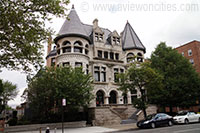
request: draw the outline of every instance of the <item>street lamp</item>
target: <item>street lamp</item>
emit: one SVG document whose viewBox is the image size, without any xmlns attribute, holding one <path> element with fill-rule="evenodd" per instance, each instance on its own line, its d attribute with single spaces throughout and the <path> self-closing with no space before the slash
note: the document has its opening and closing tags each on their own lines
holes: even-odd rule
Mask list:
<svg viewBox="0 0 200 133">
<path fill-rule="evenodd" d="M 66 99 L 63 98 L 62 101 L 62 133 L 64 133 L 64 112 L 63 107 L 66 106 Z"/>
</svg>

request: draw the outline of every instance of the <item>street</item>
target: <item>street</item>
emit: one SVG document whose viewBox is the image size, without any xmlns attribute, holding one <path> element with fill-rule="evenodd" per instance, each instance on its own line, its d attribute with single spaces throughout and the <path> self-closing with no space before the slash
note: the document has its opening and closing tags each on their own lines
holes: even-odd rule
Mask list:
<svg viewBox="0 0 200 133">
<path fill-rule="evenodd" d="M 161 127 L 153 129 L 136 129 L 125 131 L 120 131 L 117 133 L 200 133 L 200 123 L 194 123 L 196 124 L 180 125 L 176 125 L 169 127 Z"/>
</svg>

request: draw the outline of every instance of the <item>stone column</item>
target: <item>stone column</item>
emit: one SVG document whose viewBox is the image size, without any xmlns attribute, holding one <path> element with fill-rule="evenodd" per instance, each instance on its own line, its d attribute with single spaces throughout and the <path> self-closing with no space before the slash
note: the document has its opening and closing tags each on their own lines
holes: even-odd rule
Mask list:
<svg viewBox="0 0 200 133">
<path fill-rule="evenodd" d="M 131 95 L 130 91 L 127 95 L 128 104 L 132 104 L 131 97 Z"/>
<path fill-rule="evenodd" d="M 104 104 L 109 104 L 109 98 L 110 97 L 106 96 L 105 95 Z"/>
</svg>

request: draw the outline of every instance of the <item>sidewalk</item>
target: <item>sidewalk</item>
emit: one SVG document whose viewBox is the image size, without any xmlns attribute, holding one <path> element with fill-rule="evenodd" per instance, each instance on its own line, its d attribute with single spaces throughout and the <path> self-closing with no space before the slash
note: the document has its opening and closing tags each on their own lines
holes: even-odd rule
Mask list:
<svg viewBox="0 0 200 133">
<path fill-rule="evenodd" d="M 102 133 L 115 132 L 124 130 L 128 130 L 135 129 L 137 128 L 135 123 L 133 124 L 125 124 L 121 125 L 109 126 L 100 127 L 100 126 L 87 127 L 79 128 L 68 128 L 64 129 L 64 133 Z M 50 130 L 50 133 L 62 133 L 62 130 L 60 129 L 55 130 L 57 131 L 54 130 Z M 28 131 L 26 132 L 16 132 L 19 133 L 39 133 L 39 131 Z M 43 133 L 45 133 L 44 129 L 42 132 Z"/>
</svg>

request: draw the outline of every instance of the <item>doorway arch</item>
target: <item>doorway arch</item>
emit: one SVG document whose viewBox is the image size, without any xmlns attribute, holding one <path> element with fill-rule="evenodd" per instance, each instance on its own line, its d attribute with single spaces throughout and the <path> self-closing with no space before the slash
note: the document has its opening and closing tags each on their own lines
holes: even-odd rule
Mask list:
<svg viewBox="0 0 200 133">
<path fill-rule="evenodd" d="M 117 104 L 117 92 L 115 91 L 111 91 L 110 94 L 109 100 L 109 104 Z"/>
<path fill-rule="evenodd" d="M 104 104 L 104 92 L 102 90 L 98 90 L 100 91 L 97 91 L 96 96 L 96 106 L 102 106 L 100 105 Z"/>
</svg>

